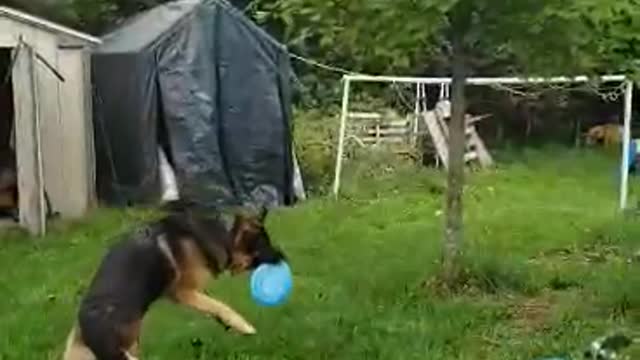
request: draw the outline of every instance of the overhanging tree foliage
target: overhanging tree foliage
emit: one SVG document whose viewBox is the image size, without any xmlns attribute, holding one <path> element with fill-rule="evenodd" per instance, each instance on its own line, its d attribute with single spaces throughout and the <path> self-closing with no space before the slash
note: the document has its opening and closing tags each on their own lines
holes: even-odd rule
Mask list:
<svg viewBox="0 0 640 360">
<path fill-rule="evenodd" d="M 464 147 L 465 82 L 477 61 L 494 61 L 506 59 L 514 66 L 504 70 L 524 74 L 549 75 L 566 75 L 618 70 L 633 70 L 633 60 L 639 49 L 640 31 L 640 12 L 637 0 L 393 0 L 276 0 L 269 3 L 263 3 L 257 16 L 284 23 L 287 43 L 294 46 L 315 48 L 328 61 L 350 60 L 356 70 L 375 73 L 400 69 L 420 69 L 423 63 L 435 58 L 442 58 L 448 63 L 452 79 L 452 117 L 450 123 L 450 164 L 448 172 L 443 260 L 443 275 L 449 284 L 457 277 L 463 241 L 463 221 Z"/>
<path fill-rule="evenodd" d="M 87 32 L 98 35 L 113 27 L 126 18 L 139 12 L 172 0 L 1 0 L 0 4 L 16 8 L 66 25 Z M 242 8 L 248 5 L 249 0 L 231 0 L 230 3 Z"/>
</svg>

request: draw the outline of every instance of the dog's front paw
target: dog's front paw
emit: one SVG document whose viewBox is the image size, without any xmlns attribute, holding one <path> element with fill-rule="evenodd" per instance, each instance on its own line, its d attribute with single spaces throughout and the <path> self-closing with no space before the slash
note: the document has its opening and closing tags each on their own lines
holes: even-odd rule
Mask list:
<svg viewBox="0 0 640 360">
<path fill-rule="evenodd" d="M 255 335 L 257 332 L 255 328 L 252 325 L 248 324 L 244 324 L 244 325 L 236 329 L 238 331 L 242 334 L 245 335 Z"/>
<path fill-rule="evenodd" d="M 221 319 L 217 318 L 216 317 L 216 321 L 227 331 L 235 330 L 237 332 L 243 335 L 253 335 L 257 333 L 256 329 L 250 324 L 245 321 L 236 321 L 235 323 L 231 324 Z"/>
</svg>

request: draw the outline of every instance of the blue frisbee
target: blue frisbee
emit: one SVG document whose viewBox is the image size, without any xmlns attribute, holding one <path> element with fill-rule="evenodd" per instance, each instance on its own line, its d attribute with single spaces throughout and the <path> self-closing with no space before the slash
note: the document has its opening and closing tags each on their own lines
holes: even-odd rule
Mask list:
<svg viewBox="0 0 640 360">
<path fill-rule="evenodd" d="M 285 302 L 291 293 L 293 281 L 291 271 L 287 263 L 283 261 L 277 264 L 263 264 L 257 267 L 251 275 L 250 284 L 250 290 L 252 298 L 259 304 L 263 306 L 276 306 Z"/>
</svg>

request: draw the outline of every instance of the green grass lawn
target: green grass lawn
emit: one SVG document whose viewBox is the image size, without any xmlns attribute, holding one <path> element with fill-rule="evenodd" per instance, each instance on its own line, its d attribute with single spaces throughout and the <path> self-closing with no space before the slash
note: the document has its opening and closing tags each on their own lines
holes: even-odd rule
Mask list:
<svg viewBox="0 0 640 360">
<path fill-rule="evenodd" d="M 640 249 L 640 225 L 633 214 L 624 220 L 616 211 L 616 161 L 605 155 L 561 149 L 540 152 L 529 151 L 503 158 L 498 169 L 471 175 L 466 190 L 466 264 L 470 272 L 466 291 L 443 298 L 422 285 L 436 273 L 441 246 L 442 175 L 428 170 L 392 169 L 367 180 L 372 171 L 366 166 L 349 166 L 342 201 L 319 198 L 290 209 L 277 210 L 267 222 L 273 238 L 288 252 L 295 275 L 295 289 L 289 304 L 269 309 L 254 305 L 248 295 L 247 277 L 225 278 L 211 285 L 210 292 L 246 315 L 258 329 L 258 336 L 244 337 L 223 331 L 216 323 L 193 312 L 161 302 L 148 314 L 143 333 L 143 359 L 496 359 L 528 359 L 580 350 L 596 337 L 618 329 L 634 331 L 640 324 L 640 263 L 633 262 L 633 254 Z M 84 223 L 59 225 L 44 240 L 32 241 L 18 233 L 4 233 L 0 248 L 0 360 L 59 359 L 78 301 L 108 243 L 116 236 L 147 216 L 144 212 L 100 210 Z"/>
</svg>

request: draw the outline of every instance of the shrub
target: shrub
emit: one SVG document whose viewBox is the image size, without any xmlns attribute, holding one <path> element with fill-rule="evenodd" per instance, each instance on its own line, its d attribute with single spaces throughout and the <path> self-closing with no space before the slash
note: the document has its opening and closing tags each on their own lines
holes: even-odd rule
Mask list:
<svg viewBox="0 0 640 360">
<path fill-rule="evenodd" d="M 337 112 L 317 110 L 296 110 L 294 113 L 295 122 L 294 133 L 294 139 L 296 154 L 305 184 L 306 190 L 312 193 L 323 193 L 331 183 L 334 170 L 339 120 Z"/>
<path fill-rule="evenodd" d="M 298 109 L 294 111 L 295 125 L 294 130 L 295 148 L 306 189 L 312 193 L 319 194 L 326 193 L 333 181 L 340 123 L 340 111 L 334 107 L 328 110 L 304 110 Z M 364 146 L 351 138 L 347 137 L 344 148 L 345 159 L 343 164 L 349 164 L 344 167 L 343 181 L 347 182 L 350 179 L 356 180 L 371 177 L 383 177 L 396 172 L 396 170 L 410 168 L 415 170 L 416 153 L 405 145 L 375 146 L 377 147 Z M 360 104 L 354 104 L 354 110 Z M 369 108 L 380 109 L 373 106 Z"/>
</svg>

